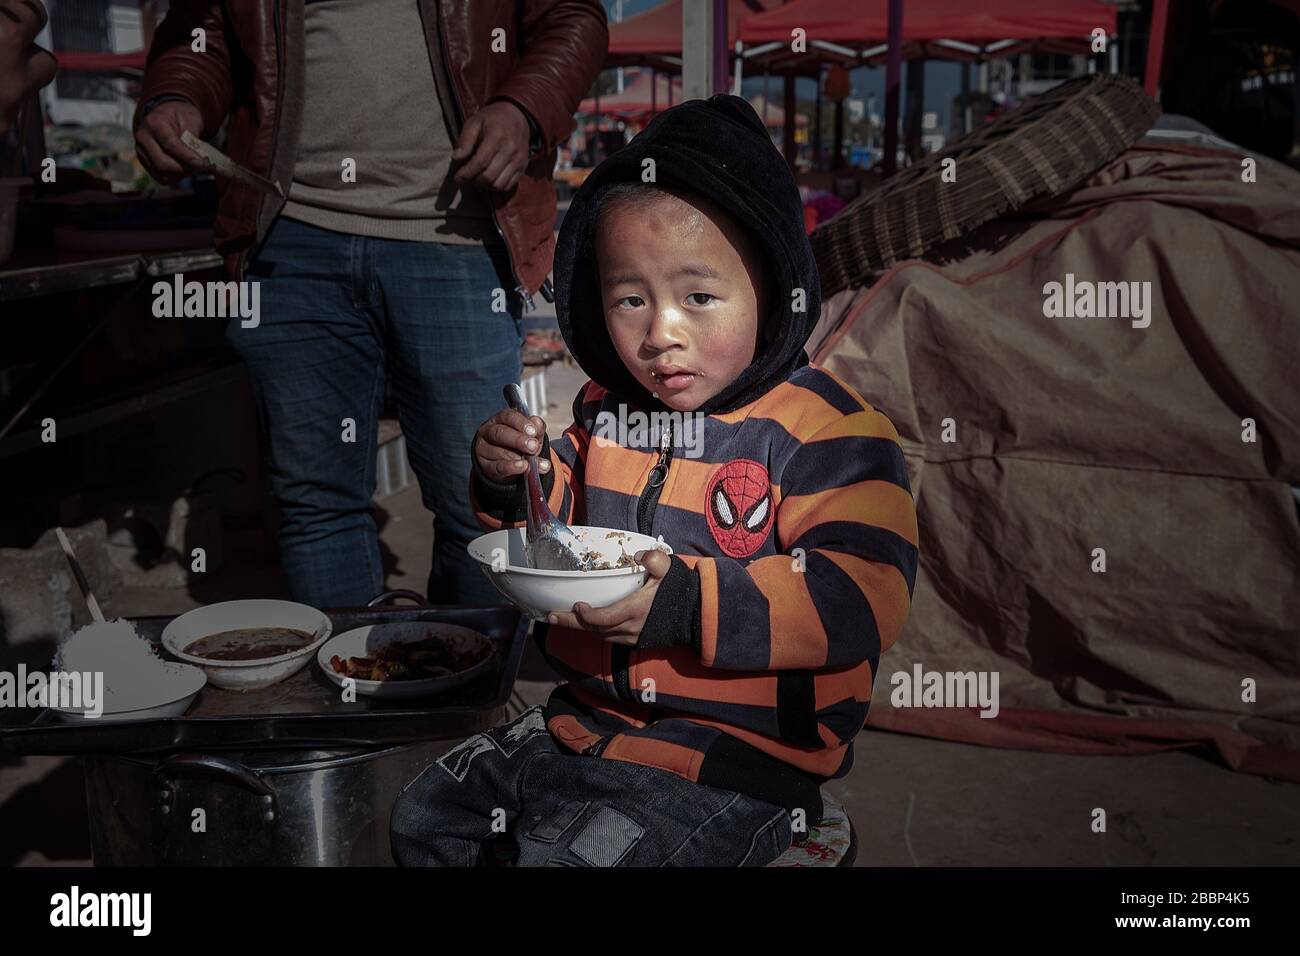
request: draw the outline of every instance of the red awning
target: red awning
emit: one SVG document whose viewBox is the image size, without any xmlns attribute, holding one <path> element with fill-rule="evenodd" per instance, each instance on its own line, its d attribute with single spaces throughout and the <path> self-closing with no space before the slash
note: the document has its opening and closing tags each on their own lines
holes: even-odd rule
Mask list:
<svg viewBox="0 0 1300 956">
<path fill-rule="evenodd" d="M 1100 0 L 983 0 L 977 5 L 960 0 L 906 0 L 903 21 L 903 41 L 913 43 L 947 39 L 980 45 L 1001 40 L 1090 40 L 1092 29 L 1101 28 L 1111 35 L 1116 31 L 1117 8 Z M 888 0 L 865 0 L 849 5 L 840 0 L 795 0 L 784 7 L 741 19 L 740 38 L 747 45 L 772 41 L 789 42 L 794 28 L 804 28 L 808 41 L 821 40 L 844 45 L 884 43 L 888 28 Z"/>
<path fill-rule="evenodd" d="M 682 0 L 667 0 L 663 4 L 617 23 L 609 23 L 608 61 L 626 61 L 648 56 L 680 56 L 682 52 Z M 728 0 L 729 46 L 734 46 L 740 20 L 778 7 L 786 0 Z"/>
<path fill-rule="evenodd" d="M 765 112 L 764 98 L 761 94 L 749 97 L 749 102 L 759 116 L 764 119 L 766 126 L 770 128 L 784 127 L 785 113 L 784 108 L 774 102 L 767 103 Z M 803 113 L 796 113 L 796 125 L 802 127 L 807 126 L 810 121 L 808 116 Z"/>
<path fill-rule="evenodd" d="M 599 110 L 601 114 L 628 116 L 652 112 L 651 91 L 652 70 L 642 69 L 629 75 L 622 92 L 603 95 L 599 98 Z M 653 112 L 665 111 L 669 106 L 669 74 L 660 72 L 655 75 L 655 100 L 653 106 Z M 580 103 L 577 113 L 597 113 L 597 100 L 589 96 Z M 681 78 L 672 78 L 672 105 L 683 101 Z"/>
</svg>

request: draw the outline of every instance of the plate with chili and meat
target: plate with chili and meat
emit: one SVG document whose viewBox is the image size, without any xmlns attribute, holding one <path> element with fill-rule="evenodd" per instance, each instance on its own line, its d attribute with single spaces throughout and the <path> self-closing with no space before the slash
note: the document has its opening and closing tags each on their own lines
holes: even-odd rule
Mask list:
<svg viewBox="0 0 1300 956">
<path fill-rule="evenodd" d="M 438 622 L 406 622 L 364 626 L 337 635 L 321 646 L 317 653 L 318 664 L 330 680 L 342 687 L 347 679 L 353 680 L 357 695 L 391 699 L 424 697 L 456 688 L 472 680 L 490 666 L 493 659 L 492 643 L 483 634 L 461 626 Z"/>
</svg>

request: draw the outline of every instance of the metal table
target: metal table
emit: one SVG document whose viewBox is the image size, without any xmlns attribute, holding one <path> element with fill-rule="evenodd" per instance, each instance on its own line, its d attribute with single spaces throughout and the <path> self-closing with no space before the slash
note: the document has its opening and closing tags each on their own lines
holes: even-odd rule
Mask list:
<svg viewBox="0 0 1300 956">
<path fill-rule="evenodd" d="M 419 621 L 453 622 L 487 635 L 493 646 L 495 665 L 468 684 L 419 701 L 343 700 L 340 689 L 321 672 L 313 653 L 304 669 L 279 684 L 257 691 L 241 692 L 205 687 L 185 716 L 144 721 L 55 721 L 47 710 L 27 724 L 0 728 L 0 749 L 22 754 L 79 754 L 85 775 L 90 840 L 96 865 L 371 865 L 392 863 L 387 824 L 392 804 L 403 787 L 457 741 L 503 721 L 522 655 L 529 623 L 514 607 L 421 607 L 346 608 L 328 612 L 335 633 L 370 624 Z M 169 618 L 137 618 L 137 629 L 156 642 Z"/>
<path fill-rule="evenodd" d="M 359 696 L 353 703 L 342 703 L 339 688 L 320 672 L 313 657 L 300 672 L 276 685 L 256 691 L 239 692 L 206 686 L 185 716 L 142 721 L 85 720 L 72 723 L 59 722 L 49 710 L 37 712 L 29 723 L 0 727 L 0 748 L 19 754 L 70 755 L 93 753 L 152 754 L 189 750 L 253 748 L 372 747 L 435 738 L 460 739 L 494 725 L 504 716 L 521 660 L 529 622 L 512 606 L 500 605 L 480 608 L 447 606 L 346 608 L 325 611 L 333 623 L 333 634 L 371 624 L 429 621 L 459 624 L 485 634 L 493 644 L 497 663 L 474 681 L 427 701 L 388 701 Z M 142 636 L 157 644 L 170 616 L 131 619 Z"/>
</svg>

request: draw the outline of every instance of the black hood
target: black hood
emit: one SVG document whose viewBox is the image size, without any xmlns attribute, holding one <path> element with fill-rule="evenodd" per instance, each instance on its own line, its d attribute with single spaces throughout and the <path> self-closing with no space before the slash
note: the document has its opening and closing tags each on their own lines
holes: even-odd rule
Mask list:
<svg viewBox="0 0 1300 956">
<path fill-rule="evenodd" d="M 771 281 L 767 320 L 776 332 L 762 342 L 756 359 L 735 381 L 697 410 L 706 413 L 726 412 L 749 404 L 808 361 L 803 348 L 820 315 L 820 282 L 811 247 L 805 232 L 801 199 L 790 170 L 752 107 L 740 97 L 720 94 L 705 100 L 689 100 L 660 114 L 626 146 L 598 165 L 574 196 L 559 233 L 554 260 L 556 306 L 559 325 L 570 352 L 592 381 L 647 410 L 664 407 L 636 381 L 617 355 L 606 329 L 596 271 L 595 224 L 600 202 L 611 184 L 641 181 L 643 159 L 653 158 L 657 183 L 705 196 L 750 233 L 765 256 Z M 795 312 L 794 289 L 804 289 L 803 310 Z"/>
</svg>

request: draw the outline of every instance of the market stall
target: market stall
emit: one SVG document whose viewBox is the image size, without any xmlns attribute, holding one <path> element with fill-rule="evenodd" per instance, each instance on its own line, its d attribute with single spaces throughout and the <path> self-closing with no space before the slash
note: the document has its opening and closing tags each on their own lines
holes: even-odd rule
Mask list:
<svg viewBox="0 0 1300 956">
<path fill-rule="evenodd" d="M 1098 28 L 1108 36 L 1116 32 L 1116 5 L 1095 0 L 1076 0 L 1047 4 L 1030 0 L 995 0 L 974 6 L 948 0 L 907 0 L 903 7 L 902 36 L 904 58 L 980 60 L 991 57 L 1004 57 L 1028 51 L 1078 53 L 1087 51 Z M 766 57 L 775 69 L 800 55 L 790 47 L 792 40 L 801 30 L 809 50 L 828 60 L 873 66 L 885 57 L 889 23 L 889 0 L 876 0 L 848 5 L 830 0 L 794 0 L 788 4 L 741 19 L 737 35 L 747 58 Z"/>
</svg>

